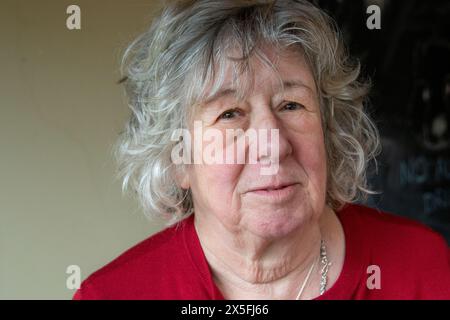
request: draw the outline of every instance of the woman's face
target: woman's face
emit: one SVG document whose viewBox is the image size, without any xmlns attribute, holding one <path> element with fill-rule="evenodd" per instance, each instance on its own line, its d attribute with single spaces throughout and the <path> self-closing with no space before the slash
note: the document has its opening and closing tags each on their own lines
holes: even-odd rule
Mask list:
<svg viewBox="0 0 450 320">
<path fill-rule="evenodd" d="M 270 138 L 270 133 L 266 133 L 267 141 L 258 138 L 256 142 L 260 148 L 265 146 L 275 160 L 278 155 L 278 169 L 274 174 L 263 175 L 260 168 L 268 166 L 263 161 L 268 159 L 256 157 L 257 163 L 250 163 L 248 156 L 245 163 L 232 163 L 196 164 L 188 165 L 182 184 L 184 188 L 190 187 L 192 192 L 196 217 L 204 226 L 214 226 L 218 222 L 230 231 L 239 232 L 245 231 L 264 238 L 274 238 L 286 235 L 312 218 L 318 218 L 324 209 L 326 186 L 326 158 L 318 96 L 313 76 L 306 62 L 300 53 L 286 52 L 276 58 L 274 52 L 265 52 L 277 67 L 284 85 L 284 90 L 280 89 L 278 78 L 274 71 L 253 57 L 251 62 L 254 72 L 254 86 L 244 101 L 238 103 L 228 85 L 232 81 L 229 71 L 224 86 L 229 89 L 225 94 L 204 104 L 196 111 L 195 120 L 201 121 L 203 132 L 213 129 L 223 134 L 223 153 L 232 148 L 234 139 L 226 139 L 226 129 L 255 130 L 261 132 L 278 129 L 278 139 Z M 247 149 L 255 141 L 246 144 Z"/>
</svg>

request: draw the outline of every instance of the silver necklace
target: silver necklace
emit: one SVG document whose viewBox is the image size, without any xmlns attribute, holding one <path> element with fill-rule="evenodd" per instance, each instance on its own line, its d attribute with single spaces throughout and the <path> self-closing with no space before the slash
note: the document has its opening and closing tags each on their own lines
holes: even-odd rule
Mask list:
<svg viewBox="0 0 450 320">
<path fill-rule="evenodd" d="M 319 291 L 321 296 L 324 292 L 325 292 L 328 280 L 327 276 L 329 268 L 331 264 L 328 260 L 327 255 L 326 248 L 324 240 L 321 240 L 320 254 L 319 258 L 321 265 L 322 263 L 321 273 L 321 277 Z M 301 296 L 313 270 L 316 264 L 316 259 L 311 266 L 306 277 L 305 278 L 298 294 L 295 300 L 299 300 L 300 296 Z"/>
<path fill-rule="evenodd" d="M 322 266 L 321 273 L 320 290 L 320 295 L 321 295 L 325 292 L 328 280 L 327 275 L 331 264 L 328 260 L 327 255 L 326 248 L 324 240 L 321 240 L 320 258 Z"/>
</svg>

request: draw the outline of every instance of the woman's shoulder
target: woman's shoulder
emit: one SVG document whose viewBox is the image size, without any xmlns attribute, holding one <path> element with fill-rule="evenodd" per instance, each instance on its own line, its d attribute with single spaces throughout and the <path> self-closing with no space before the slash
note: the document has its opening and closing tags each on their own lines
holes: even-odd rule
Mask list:
<svg viewBox="0 0 450 320">
<path fill-rule="evenodd" d="M 368 207 L 363 205 L 351 204 L 344 208 L 339 215 L 344 228 L 351 238 L 353 242 L 358 242 L 355 246 L 369 255 L 371 261 L 383 261 L 386 265 L 391 263 L 398 267 L 402 265 L 409 268 L 419 268 L 424 269 L 435 266 L 440 264 L 449 271 L 450 255 L 450 250 L 446 241 L 443 236 L 429 227 L 422 223 L 409 218 L 397 215 L 390 212 Z"/>
<path fill-rule="evenodd" d="M 132 284 L 137 284 L 141 287 L 146 285 L 153 286 L 162 281 L 161 277 L 162 271 L 170 272 L 173 268 L 181 263 L 186 259 L 183 239 L 183 229 L 187 227 L 190 218 L 189 217 L 174 225 L 166 228 L 150 236 L 127 250 L 101 268 L 94 272 L 82 283 L 81 287 L 74 296 L 74 299 L 100 299 L 117 298 L 116 293 L 120 290 L 135 288 Z M 120 298 L 126 298 L 127 292 L 122 292 Z"/>
<path fill-rule="evenodd" d="M 187 221 L 183 220 L 177 224 L 163 229 L 140 242 L 128 249 L 96 273 L 103 273 L 111 271 L 117 268 L 128 267 L 131 265 L 136 264 L 142 265 L 142 262 L 154 264 L 158 262 L 162 263 L 161 259 L 174 257 L 179 250 L 182 242 L 181 239 L 182 233 L 180 232 L 185 226 Z M 171 251 L 171 255 L 164 254 Z"/>
<path fill-rule="evenodd" d="M 448 289 L 450 285 L 450 251 L 446 241 L 441 235 L 422 223 L 389 212 L 360 205 L 350 204 L 337 212 L 345 232 L 348 253 L 345 258 L 357 262 L 359 267 L 353 269 L 360 271 L 358 292 L 361 293 L 359 299 L 446 299 L 450 298 Z M 380 288 L 369 288 L 367 282 L 379 278 Z"/>
<path fill-rule="evenodd" d="M 401 244 L 402 243 L 414 244 L 419 246 L 424 245 L 443 245 L 448 248 L 445 239 L 437 232 L 428 226 L 420 222 L 407 217 L 398 215 L 391 212 L 378 209 L 359 204 L 348 204 L 340 211 L 341 222 L 343 219 L 345 223 L 353 224 L 353 227 L 362 229 L 367 237 L 373 240 L 393 244 L 393 242 Z"/>
</svg>

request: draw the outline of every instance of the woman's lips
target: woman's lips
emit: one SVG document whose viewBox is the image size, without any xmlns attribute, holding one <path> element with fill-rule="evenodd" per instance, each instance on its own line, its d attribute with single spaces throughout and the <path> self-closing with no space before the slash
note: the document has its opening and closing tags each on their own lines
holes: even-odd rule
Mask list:
<svg viewBox="0 0 450 320">
<path fill-rule="evenodd" d="M 275 189 L 261 189 L 253 190 L 246 193 L 252 195 L 259 197 L 261 197 L 274 201 L 280 201 L 285 200 L 291 197 L 295 194 L 296 190 L 299 186 L 298 182 L 293 184 L 288 185 Z"/>
</svg>

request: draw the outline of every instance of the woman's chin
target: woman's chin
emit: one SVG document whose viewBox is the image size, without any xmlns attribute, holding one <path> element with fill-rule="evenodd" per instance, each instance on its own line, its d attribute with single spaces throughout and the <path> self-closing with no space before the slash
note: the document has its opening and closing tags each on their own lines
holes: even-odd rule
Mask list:
<svg viewBox="0 0 450 320">
<path fill-rule="evenodd" d="M 267 214 L 269 213 L 265 213 L 254 219 L 249 219 L 246 224 L 246 228 L 254 234 L 263 238 L 271 239 L 284 237 L 297 230 L 307 221 L 307 217 L 303 216 L 294 216 L 290 213 L 281 214 L 279 213 Z"/>
</svg>

